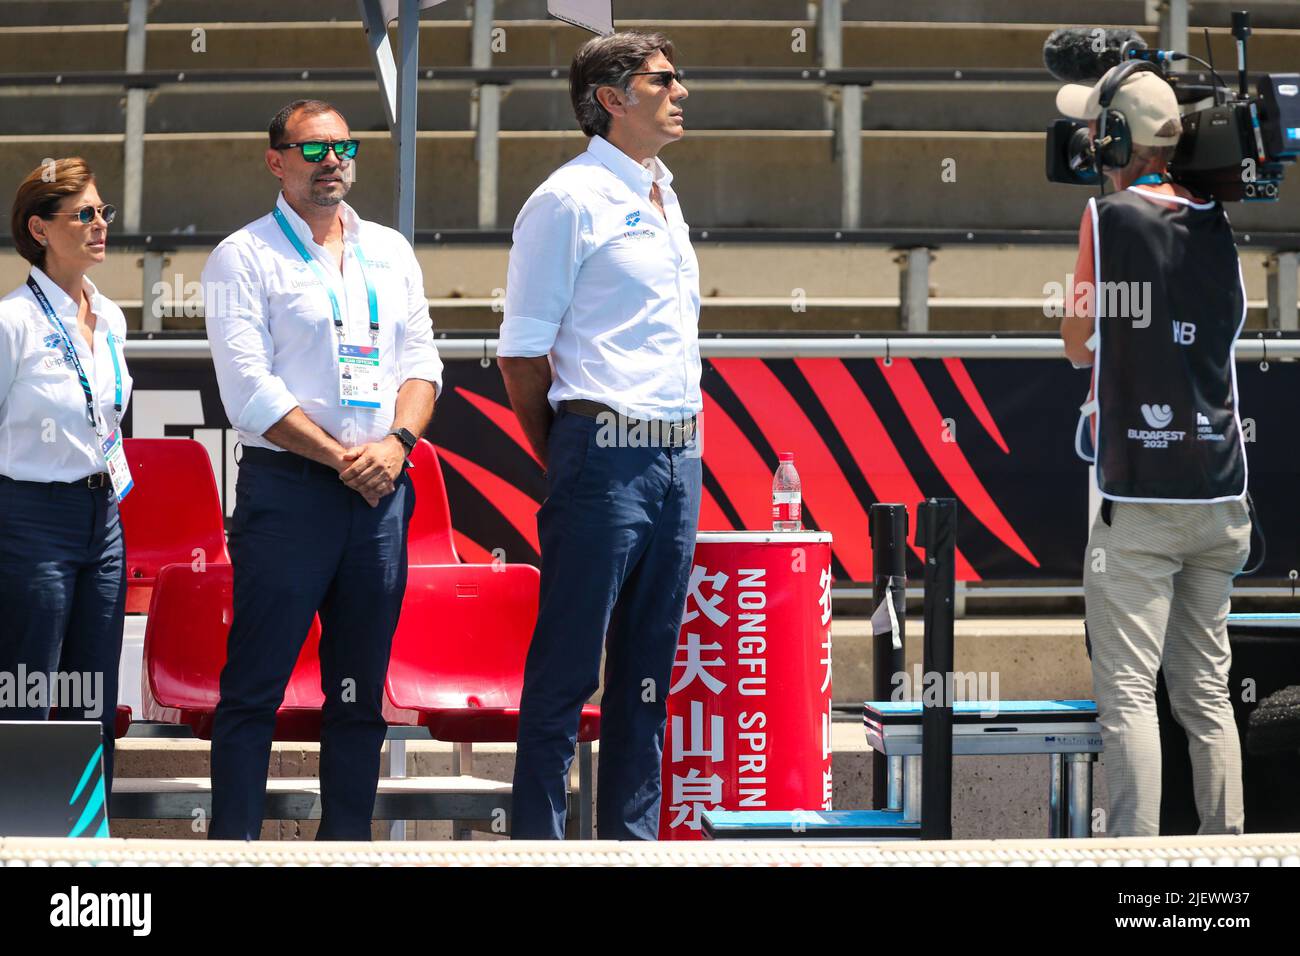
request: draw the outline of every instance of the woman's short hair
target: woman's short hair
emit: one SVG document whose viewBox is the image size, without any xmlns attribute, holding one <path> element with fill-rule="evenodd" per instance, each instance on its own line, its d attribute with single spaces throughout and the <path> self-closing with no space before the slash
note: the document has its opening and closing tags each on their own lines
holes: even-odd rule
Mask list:
<svg viewBox="0 0 1300 956">
<path fill-rule="evenodd" d="M 30 172 L 20 183 L 15 196 L 11 217 L 11 231 L 17 251 L 29 262 L 43 268 L 46 249 L 31 233 L 27 222 L 34 215 L 47 219 L 55 212 L 63 199 L 80 193 L 95 181 L 95 175 L 85 160 L 79 156 L 47 160 Z"/>
<path fill-rule="evenodd" d="M 631 74 L 639 69 L 654 54 L 661 52 L 673 64 L 675 54 L 672 42 L 664 34 L 638 31 L 627 31 L 588 40 L 577 52 L 571 66 L 569 82 L 572 104 L 580 127 L 587 136 L 607 135 L 611 117 L 595 96 L 601 86 L 615 86 L 626 92 L 630 90 Z"/>
</svg>

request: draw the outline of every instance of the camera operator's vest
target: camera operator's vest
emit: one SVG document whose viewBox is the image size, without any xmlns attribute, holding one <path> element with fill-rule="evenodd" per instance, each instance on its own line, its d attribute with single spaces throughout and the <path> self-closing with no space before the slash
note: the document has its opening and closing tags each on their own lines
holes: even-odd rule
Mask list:
<svg viewBox="0 0 1300 956">
<path fill-rule="evenodd" d="M 1245 320 L 1245 292 L 1231 227 L 1220 203 L 1197 204 L 1170 196 L 1175 206 L 1147 201 L 1132 188 L 1090 201 L 1094 240 L 1095 355 L 1091 401 L 1084 405 L 1076 442 L 1081 457 L 1094 462 L 1101 495 L 1119 501 L 1166 502 L 1208 502 L 1239 498 L 1246 493 L 1247 468 L 1238 410 L 1234 356 L 1235 342 Z"/>
</svg>

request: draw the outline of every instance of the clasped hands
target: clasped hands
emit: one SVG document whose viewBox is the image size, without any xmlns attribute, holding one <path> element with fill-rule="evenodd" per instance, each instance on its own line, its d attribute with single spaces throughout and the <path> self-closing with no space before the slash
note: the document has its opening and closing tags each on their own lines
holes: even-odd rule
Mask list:
<svg viewBox="0 0 1300 956">
<path fill-rule="evenodd" d="M 342 455 L 337 467 L 342 481 L 350 488 L 358 492 L 371 507 L 376 507 L 382 498 L 393 492 L 395 483 L 403 468 L 406 457 L 405 446 L 394 436 L 389 436 L 381 440 L 347 449 Z"/>
</svg>

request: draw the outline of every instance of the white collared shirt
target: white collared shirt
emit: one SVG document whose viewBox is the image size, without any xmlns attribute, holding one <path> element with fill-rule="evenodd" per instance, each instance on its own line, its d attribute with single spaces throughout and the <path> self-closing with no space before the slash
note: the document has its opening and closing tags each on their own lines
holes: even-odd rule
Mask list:
<svg viewBox="0 0 1300 956">
<path fill-rule="evenodd" d="M 698 264 L 668 169 L 656 158 L 653 172 L 599 136 L 593 136 L 587 151 L 553 173 L 531 196 L 518 215 L 514 229 L 498 355 L 526 357 L 550 356 L 554 376 L 548 397 L 553 406 L 567 399 L 588 399 L 604 403 L 635 419 L 669 419 L 689 416 L 702 410 L 698 332 L 700 301 Z M 650 201 L 651 188 L 657 181 L 667 221 Z"/>
<path fill-rule="evenodd" d="M 67 356 L 64 341 L 25 282 L 0 300 L 0 475 L 26 481 L 75 481 L 107 470 L 101 443 L 88 417 L 86 399 L 74 364 Z M 35 265 L 30 272 L 62 323 L 90 382 L 105 437 L 116 428 L 114 362 L 110 347 L 115 349 L 121 373 L 123 412 L 129 401 L 132 384 L 123 353 L 127 327 L 123 312 L 86 278 L 84 282 L 91 312 L 96 316 L 93 353 L 77 327 L 78 304 Z"/>
<path fill-rule="evenodd" d="M 442 363 L 435 347 L 421 270 L 411 246 L 396 230 L 360 219 L 346 203 L 339 203 L 345 242 L 342 273 L 330 252 L 315 242 L 310 229 L 279 194 L 276 205 L 306 249 L 321 267 L 319 272 L 303 261 L 270 212 L 229 236 L 210 255 L 202 274 L 205 303 L 205 321 L 223 406 L 244 445 L 281 450 L 262 435 L 295 407 L 339 442 L 348 447 L 382 439 L 392 428 L 397 390 L 410 379 L 428 380 L 441 392 Z M 371 345 L 367 288 L 354 248 L 359 243 L 377 300 L 382 377 L 378 410 L 339 405 L 337 340 L 330 300 L 319 274 L 323 273 L 338 299 L 346 344 Z"/>
</svg>

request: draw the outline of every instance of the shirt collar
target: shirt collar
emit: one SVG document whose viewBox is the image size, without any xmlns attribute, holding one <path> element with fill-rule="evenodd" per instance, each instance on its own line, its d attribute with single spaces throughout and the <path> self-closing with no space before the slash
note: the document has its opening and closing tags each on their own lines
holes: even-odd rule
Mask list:
<svg viewBox="0 0 1300 956">
<path fill-rule="evenodd" d="M 40 268 L 33 265 L 30 272 L 57 315 L 61 317 L 75 317 L 79 310 L 78 304 Z M 84 289 L 88 296 L 92 311 L 99 313 L 97 302 L 100 293 L 88 276 L 83 276 Z"/>
<path fill-rule="evenodd" d="M 310 226 L 291 208 L 282 191 L 277 194 L 276 205 L 300 239 L 306 244 L 315 242 Z M 345 240 L 356 242 L 360 219 L 347 203 L 341 201 L 338 206 L 343 227 Z"/>
<path fill-rule="evenodd" d="M 653 168 L 646 167 L 599 135 L 593 135 L 589 141 L 588 151 L 639 196 L 649 197 L 652 185 L 657 182 L 662 190 L 670 184 L 673 178 L 671 173 L 657 156 L 653 161 Z"/>
</svg>

